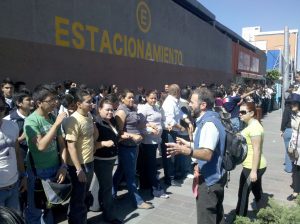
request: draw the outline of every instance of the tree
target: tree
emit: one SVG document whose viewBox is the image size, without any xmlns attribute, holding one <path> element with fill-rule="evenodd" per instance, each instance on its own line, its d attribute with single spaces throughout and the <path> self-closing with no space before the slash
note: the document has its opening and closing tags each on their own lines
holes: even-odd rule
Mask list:
<svg viewBox="0 0 300 224">
<path fill-rule="evenodd" d="M 279 71 L 277 70 L 271 70 L 267 72 L 267 80 L 274 82 L 278 81 L 281 75 Z"/>
</svg>

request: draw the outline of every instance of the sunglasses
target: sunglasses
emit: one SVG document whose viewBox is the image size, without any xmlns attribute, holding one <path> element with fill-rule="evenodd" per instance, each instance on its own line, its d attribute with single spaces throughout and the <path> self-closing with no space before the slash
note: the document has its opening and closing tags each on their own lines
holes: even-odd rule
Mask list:
<svg viewBox="0 0 300 224">
<path fill-rule="evenodd" d="M 245 115 L 248 113 L 249 113 L 249 111 L 242 110 L 238 112 L 240 113 L 238 114 Z"/>
</svg>

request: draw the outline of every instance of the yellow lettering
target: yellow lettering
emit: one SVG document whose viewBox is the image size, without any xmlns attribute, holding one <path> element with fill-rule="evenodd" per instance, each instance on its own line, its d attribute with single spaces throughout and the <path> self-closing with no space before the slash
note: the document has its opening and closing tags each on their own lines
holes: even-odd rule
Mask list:
<svg viewBox="0 0 300 224">
<path fill-rule="evenodd" d="M 129 55 L 131 58 L 135 58 L 136 57 L 137 49 L 136 42 L 134 38 L 132 37 L 130 37 L 128 41 L 128 51 Z"/>
<path fill-rule="evenodd" d="M 182 51 L 179 51 L 178 54 L 178 63 L 179 65 L 183 65 L 183 56 Z"/>
<path fill-rule="evenodd" d="M 90 46 L 92 51 L 95 51 L 95 33 L 100 31 L 99 30 L 97 27 L 89 25 L 86 25 L 86 30 L 90 32 Z"/>
<path fill-rule="evenodd" d="M 173 49 L 171 48 L 169 48 L 169 63 L 174 64 L 174 60 Z"/>
<path fill-rule="evenodd" d="M 127 37 L 128 36 L 124 35 L 124 56 L 127 56 Z"/>
<path fill-rule="evenodd" d="M 84 30 L 84 26 L 79 22 L 74 22 L 72 25 L 72 30 L 73 34 L 76 38 L 76 39 L 74 38 L 73 37 L 72 42 L 75 48 L 79 49 L 83 49 L 85 44 L 84 36 L 83 35 L 79 30 L 82 31 Z"/>
<path fill-rule="evenodd" d="M 144 41 L 139 39 L 137 41 L 137 57 L 139 58 L 144 59 Z"/>
<path fill-rule="evenodd" d="M 109 54 L 112 54 L 112 50 L 109 37 L 109 34 L 107 30 L 104 30 L 102 34 L 101 42 L 100 47 L 100 52 L 102 52 L 103 54 L 104 49 L 107 49 Z"/>
<path fill-rule="evenodd" d="M 163 56 L 164 62 L 165 63 L 169 63 L 168 59 L 169 59 L 168 55 L 169 51 L 168 52 L 168 47 L 164 47 L 163 53 L 164 51 L 164 58 Z"/>
<path fill-rule="evenodd" d="M 175 61 L 174 59 L 174 64 L 177 64 L 178 62 L 178 51 L 176 48 L 174 51 L 174 57 Z"/>
<path fill-rule="evenodd" d="M 147 42 L 147 45 L 145 57 L 146 60 L 153 60 L 153 58 L 151 44 L 150 42 Z"/>
<path fill-rule="evenodd" d="M 156 45 L 154 43 L 153 45 L 153 56 L 155 61 L 158 62 L 162 62 L 162 47 L 159 45 L 156 49 Z"/>
<path fill-rule="evenodd" d="M 117 41 L 120 42 L 122 42 L 122 37 L 120 33 L 115 33 L 114 37 L 113 38 L 113 49 L 115 54 L 120 56 L 121 54 L 122 56 L 123 49 L 121 48 L 117 48 Z"/>
<path fill-rule="evenodd" d="M 64 40 L 60 38 L 63 36 L 67 36 L 69 35 L 69 31 L 66 29 L 64 29 L 60 26 L 63 25 L 69 25 L 69 21 L 68 19 L 57 16 L 55 16 L 55 35 L 56 45 L 65 47 L 69 47 L 70 44 L 68 40 Z"/>
<path fill-rule="evenodd" d="M 147 26 L 147 20 L 146 22 L 147 17 L 147 13 L 146 8 L 145 10 L 144 8 L 140 10 L 141 14 L 141 23 L 143 26 Z"/>
</svg>

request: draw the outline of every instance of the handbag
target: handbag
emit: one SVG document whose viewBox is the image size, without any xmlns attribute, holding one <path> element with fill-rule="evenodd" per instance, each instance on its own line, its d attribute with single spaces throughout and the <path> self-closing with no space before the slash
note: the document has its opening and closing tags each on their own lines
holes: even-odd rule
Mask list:
<svg viewBox="0 0 300 224">
<path fill-rule="evenodd" d="M 288 148 L 288 155 L 290 158 L 292 162 L 298 161 L 299 157 L 299 153 L 297 149 L 298 144 L 298 140 L 299 134 L 300 123 L 299 123 L 297 131 L 296 143 L 294 147 L 293 146 L 291 143 L 291 141 Z"/>
<path fill-rule="evenodd" d="M 31 168 L 35 177 L 34 188 L 34 200 L 36 208 L 41 209 L 49 209 L 55 205 L 61 204 L 69 199 L 71 194 L 72 189 L 72 185 L 70 179 L 67 175 L 63 183 L 57 183 L 56 180 L 44 180 L 38 177 L 37 174 L 32 155 L 29 150 L 29 157 Z"/>
</svg>

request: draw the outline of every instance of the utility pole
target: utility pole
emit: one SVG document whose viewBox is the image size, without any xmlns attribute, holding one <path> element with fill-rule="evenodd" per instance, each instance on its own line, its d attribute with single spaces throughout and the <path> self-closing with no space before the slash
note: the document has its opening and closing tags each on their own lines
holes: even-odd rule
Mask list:
<svg viewBox="0 0 300 224">
<path fill-rule="evenodd" d="M 284 111 L 285 99 L 285 93 L 288 89 L 290 84 L 289 79 L 289 30 L 287 26 L 285 26 L 284 35 L 284 52 L 283 73 L 283 77 L 282 98 L 282 112 Z"/>
</svg>

